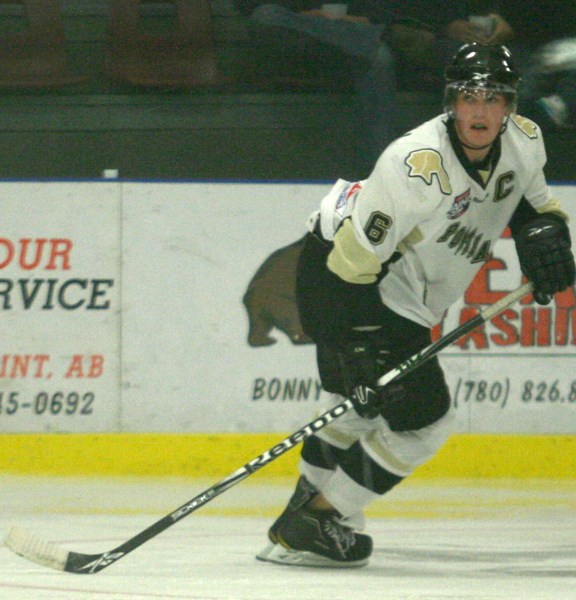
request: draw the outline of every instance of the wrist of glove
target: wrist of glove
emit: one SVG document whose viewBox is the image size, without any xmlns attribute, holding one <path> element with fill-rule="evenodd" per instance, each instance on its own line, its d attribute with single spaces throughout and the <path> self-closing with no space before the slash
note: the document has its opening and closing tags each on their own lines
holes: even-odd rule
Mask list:
<svg viewBox="0 0 576 600">
<path fill-rule="evenodd" d="M 377 382 L 382 375 L 390 369 L 389 360 L 390 355 L 389 344 L 385 342 L 383 334 L 379 327 L 372 327 L 364 331 L 354 330 L 351 339 L 342 345 L 342 349 L 339 353 L 339 371 L 345 381 L 345 392 L 351 400 L 357 414 L 364 418 L 373 419 L 380 415 L 390 404 L 401 401 L 404 393 L 402 385 L 394 382 L 385 386 L 378 386 Z"/>
<path fill-rule="evenodd" d="M 554 294 L 574 285 L 576 277 L 576 268 L 571 248 L 570 232 L 565 222 L 560 216 L 551 213 L 542 215 L 525 224 L 515 237 L 516 248 L 522 273 L 534 284 L 534 300 L 540 304 L 548 304 Z"/>
<path fill-rule="evenodd" d="M 379 416 L 383 408 L 394 402 L 401 400 L 403 387 L 401 385 L 392 383 L 384 387 L 361 385 L 356 386 L 353 390 L 350 399 L 357 414 L 363 418 L 369 419 L 373 419 Z"/>
</svg>

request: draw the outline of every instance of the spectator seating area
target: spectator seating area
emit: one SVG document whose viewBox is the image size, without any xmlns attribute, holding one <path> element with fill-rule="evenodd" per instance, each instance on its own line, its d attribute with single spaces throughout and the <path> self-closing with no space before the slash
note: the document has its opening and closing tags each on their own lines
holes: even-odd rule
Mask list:
<svg viewBox="0 0 576 600">
<path fill-rule="evenodd" d="M 296 61 L 298 72 L 286 72 L 285 64 L 262 75 L 248 37 L 246 18 L 236 13 L 231 0 L 0 0 L 0 140 L 7 149 L 0 160 L 0 177 L 99 177 L 104 168 L 115 168 L 126 178 L 183 179 L 292 179 L 331 180 L 339 176 L 354 178 L 366 176 L 369 167 L 354 136 L 351 114 L 355 97 L 338 73 L 338 57 L 321 72 L 306 69 L 305 61 Z M 398 135 L 441 110 L 441 97 L 418 89 L 417 84 L 401 88 L 398 99 L 400 113 L 395 124 Z M 554 131 L 549 139 L 550 177 L 557 180 L 576 179 L 574 131 Z"/>
</svg>

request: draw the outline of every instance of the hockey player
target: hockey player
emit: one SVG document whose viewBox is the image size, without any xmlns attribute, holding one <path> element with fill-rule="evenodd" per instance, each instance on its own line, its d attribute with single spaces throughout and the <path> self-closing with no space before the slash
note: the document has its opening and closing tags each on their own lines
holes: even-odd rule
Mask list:
<svg viewBox="0 0 576 600">
<path fill-rule="evenodd" d="M 566 218 L 544 178 L 545 150 L 539 126 L 515 113 L 519 75 L 505 46 L 463 45 L 446 70 L 445 112 L 392 143 L 383 153 L 368 179 L 354 183 L 339 180 L 310 219 L 308 233 L 298 265 L 297 282 L 298 305 L 304 330 L 315 341 L 320 379 L 335 404 L 350 396 L 355 408 L 304 442 L 299 470 L 301 475 L 287 507 L 269 529 L 269 545 L 257 556 L 261 560 L 290 565 L 352 567 L 366 566 L 372 551 L 372 539 L 363 532 L 363 509 L 411 474 L 417 466 L 431 459 L 448 437 L 452 420 L 450 396 L 438 359 L 432 359 L 397 382 L 379 389 L 376 383 L 380 376 L 430 343 L 430 328 L 440 321 L 446 309 L 461 297 L 507 225 L 511 227 L 522 272 L 535 286 L 534 299 L 541 304 L 549 303 L 553 294 L 574 285 L 576 272 Z"/>
</svg>

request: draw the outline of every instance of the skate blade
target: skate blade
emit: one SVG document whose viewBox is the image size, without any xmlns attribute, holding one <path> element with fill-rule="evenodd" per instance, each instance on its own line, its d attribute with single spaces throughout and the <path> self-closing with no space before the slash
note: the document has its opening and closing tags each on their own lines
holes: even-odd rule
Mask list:
<svg viewBox="0 0 576 600">
<path fill-rule="evenodd" d="M 364 559 L 356 561 L 337 561 L 311 552 L 288 549 L 280 544 L 273 544 L 271 543 L 256 556 L 257 559 L 266 562 L 283 565 L 322 568 L 357 568 L 365 566 L 369 563 L 368 559 Z"/>
<path fill-rule="evenodd" d="M 256 559 L 259 560 L 263 561 L 267 561 L 269 556 L 275 548 L 276 544 L 272 542 L 268 542 L 270 543 L 264 548 L 256 555 Z"/>
</svg>

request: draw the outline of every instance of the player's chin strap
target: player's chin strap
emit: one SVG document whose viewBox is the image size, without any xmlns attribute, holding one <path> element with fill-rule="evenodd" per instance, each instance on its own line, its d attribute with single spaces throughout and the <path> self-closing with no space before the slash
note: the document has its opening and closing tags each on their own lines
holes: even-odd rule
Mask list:
<svg viewBox="0 0 576 600">
<path fill-rule="evenodd" d="M 46 567 L 77 574 L 91 574 L 101 571 L 190 514 L 299 444 L 353 408 L 352 400 L 348 399 L 318 417 L 216 484 L 210 487 L 180 507 L 112 550 L 97 554 L 87 554 L 70 551 L 45 540 L 22 528 L 11 528 L 5 539 L 5 545 L 21 556 Z M 450 344 L 492 318 L 533 290 L 532 283 L 526 283 L 503 297 L 499 301 L 483 310 L 477 315 L 408 359 L 379 379 L 378 386 L 384 386 L 417 368 Z"/>
</svg>

